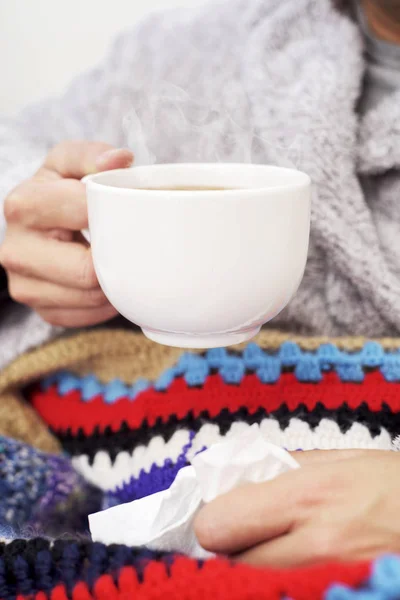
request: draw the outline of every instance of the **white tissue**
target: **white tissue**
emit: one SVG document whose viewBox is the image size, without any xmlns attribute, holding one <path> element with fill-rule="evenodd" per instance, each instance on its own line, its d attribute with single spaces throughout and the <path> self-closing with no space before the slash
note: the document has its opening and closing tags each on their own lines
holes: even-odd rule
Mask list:
<svg viewBox="0 0 400 600">
<path fill-rule="evenodd" d="M 207 558 L 213 555 L 204 550 L 199 544 L 193 530 L 193 521 L 202 504 L 208 502 L 244 483 L 258 483 L 270 480 L 288 470 L 298 468 L 298 464 L 286 450 L 265 441 L 257 424 L 246 431 L 225 441 L 212 446 L 192 459 L 192 465 L 181 469 L 173 483 L 169 489 L 138 500 L 111 508 L 89 516 L 89 524 L 93 541 L 109 544 L 116 543 L 131 546 L 145 546 L 151 549 L 167 552 L 173 551 L 197 558 Z"/>
</svg>

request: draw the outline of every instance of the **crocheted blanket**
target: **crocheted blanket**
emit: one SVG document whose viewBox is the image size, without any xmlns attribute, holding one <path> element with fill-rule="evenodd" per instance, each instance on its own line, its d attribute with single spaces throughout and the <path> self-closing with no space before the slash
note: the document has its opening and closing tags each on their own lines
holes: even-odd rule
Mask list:
<svg viewBox="0 0 400 600">
<path fill-rule="evenodd" d="M 270 441 L 292 450 L 300 449 L 375 448 L 393 450 L 393 440 L 400 431 L 400 340 L 386 340 L 293 338 L 273 332 L 263 332 L 254 343 L 239 347 L 181 354 L 178 350 L 157 346 L 133 332 L 98 331 L 58 341 L 21 357 L 0 374 L 0 406 L 15 412 L 17 419 L 0 420 L 0 523 L 4 540 L 0 547 L 0 599 L 96 600 L 165 598 L 196 599 L 251 599 L 333 600 L 361 598 L 376 600 L 400 598 L 400 556 L 384 556 L 371 563 L 332 564 L 292 570 L 258 569 L 219 558 L 203 562 L 181 556 L 116 545 L 108 546 L 90 542 L 86 515 L 98 509 L 140 498 L 170 486 L 179 470 L 198 451 L 257 422 Z"/>
</svg>

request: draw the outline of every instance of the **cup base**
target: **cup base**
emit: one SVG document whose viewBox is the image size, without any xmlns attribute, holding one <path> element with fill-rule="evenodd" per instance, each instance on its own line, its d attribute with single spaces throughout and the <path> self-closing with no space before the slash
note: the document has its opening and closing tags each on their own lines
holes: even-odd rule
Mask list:
<svg viewBox="0 0 400 600">
<path fill-rule="evenodd" d="M 229 346 L 248 341 L 257 335 L 261 328 L 260 326 L 242 331 L 216 334 L 202 335 L 186 334 L 163 332 L 147 329 L 142 330 L 145 336 L 151 340 L 160 344 L 174 347 L 183 348 L 202 349 L 215 348 Z"/>
</svg>

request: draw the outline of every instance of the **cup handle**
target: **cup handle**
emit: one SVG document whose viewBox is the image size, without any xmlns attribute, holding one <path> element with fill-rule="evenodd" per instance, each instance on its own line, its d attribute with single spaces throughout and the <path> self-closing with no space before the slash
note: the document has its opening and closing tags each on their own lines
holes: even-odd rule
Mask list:
<svg viewBox="0 0 400 600">
<path fill-rule="evenodd" d="M 90 233 L 88 228 L 86 228 L 81 230 L 81 233 L 85 240 L 90 244 L 91 242 L 90 237 Z M 85 175 L 81 180 L 82 183 L 86 184 L 86 181 L 89 179 L 90 175 Z"/>
<path fill-rule="evenodd" d="M 91 243 L 90 237 L 90 233 L 88 228 L 84 228 L 86 229 L 82 229 L 81 232 L 82 235 L 89 244 Z"/>
</svg>

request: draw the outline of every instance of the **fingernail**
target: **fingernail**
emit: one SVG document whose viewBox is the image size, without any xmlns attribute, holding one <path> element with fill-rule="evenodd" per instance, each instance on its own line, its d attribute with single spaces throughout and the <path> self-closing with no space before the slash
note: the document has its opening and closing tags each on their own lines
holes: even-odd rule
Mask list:
<svg viewBox="0 0 400 600">
<path fill-rule="evenodd" d="M 118 159 L 118 162 L 121 167 L 128 167 L 132 165 L 134 157 L 132 151 L 128 149 L 122 148 L 115 148 L 107 151 L 98 156 L 96 160 L 96 164 L 97 168 L 101 168 L 114 159 Z"/>
</svg>

